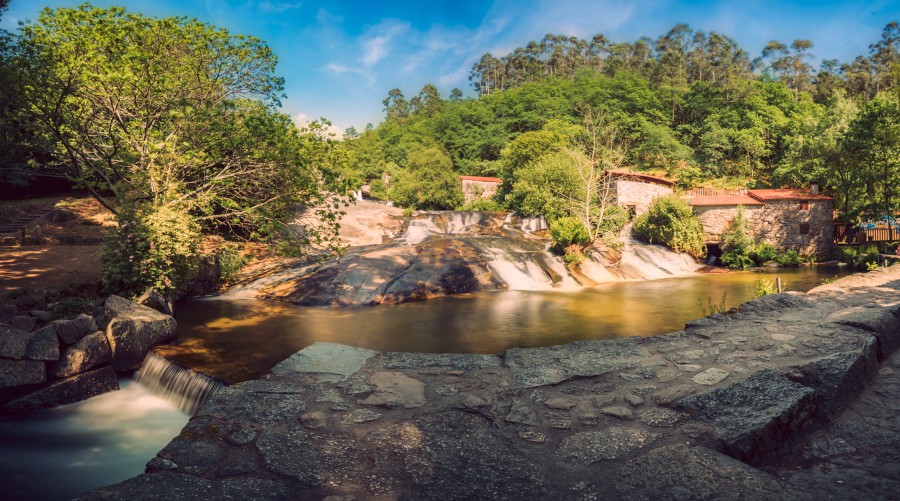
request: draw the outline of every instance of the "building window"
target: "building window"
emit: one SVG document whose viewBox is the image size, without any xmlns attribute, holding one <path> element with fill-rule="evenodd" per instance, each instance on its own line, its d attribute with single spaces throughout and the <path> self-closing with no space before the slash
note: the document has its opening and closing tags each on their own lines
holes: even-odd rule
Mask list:
<svg viewBox="0 0 900 501">
<path fill-rule="evenodd" d="M 800 202 L 800 210 L 809 210 L 809 202 L 808 200 L 804 200 Z"/>
<path fill-rule="evenodd" d="M 801 223 L 799 227 L 799 233 L 802 235 L 808 235 L 810 232 L 810 227 L 809 223 Z"/>
</svg>

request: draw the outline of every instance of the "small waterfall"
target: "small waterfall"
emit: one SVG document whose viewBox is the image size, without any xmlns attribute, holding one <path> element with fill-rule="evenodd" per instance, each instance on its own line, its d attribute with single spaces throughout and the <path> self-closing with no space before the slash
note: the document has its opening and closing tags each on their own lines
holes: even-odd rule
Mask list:
<svg viewBox="0 0 900 501">
<path fill-rule="evenodd" d="M 406 235 L 406 243 L 410 245 L 416 245 L 431 235 L 478 235 L 486 228 L 492 225 L 494 216 L 488 213 L 475 211 L 444 211 L 442 212 L 429 212 L 420 217 L 410 221 Z"/>
<path fill-rule="evenodd" d="M 146 357 L 141 368 L 134 374 L 134 381 L 153 393 L 175 403 L 179 409 L 192 416 L 206 400 L 225 386 L 212 378 L 176 365 L 151 351 Z"/>
<path fill-rule="evenodd" d="M 524 233 L 534 233 L 534 232 L 548 229 L 548 224 L 546 220 L 543 216 L 531 217 L 527 217 L 517 213 L 510 213 L 504 222 L 504 226 L 506 227 L 518 229 Z"/>
<path fill-rule="evenodd" d="M 467 241 L 476 246 L 487 258 L 489 267 L 506 283 L 509 290 L 523 290 L 528 291 L 547 290 L 557 288 L 577 288 L 577 284 L 569 275 L 561 261 L 555 258 L 537 242 L 528 240 L 518 240 L 507 238 L 478 237 Z"/>
</svg>

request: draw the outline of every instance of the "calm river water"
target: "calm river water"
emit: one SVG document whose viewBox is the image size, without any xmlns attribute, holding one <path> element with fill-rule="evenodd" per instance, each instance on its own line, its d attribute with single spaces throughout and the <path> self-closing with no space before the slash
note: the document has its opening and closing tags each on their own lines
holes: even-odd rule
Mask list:
<svg viewBox="0 0 900 501">
<path fill-rule="evenodd" d="M 724 293 L 728 308 L 752 299 L 754 282 L 762 276 L 772 279 L 777 275 L 786 282 L 788 290 L 807 291 L 838 271 L 803 268 L 766 273 L 746 272 L 651 281 L 614 283 L 576 292 L 489 292 L 400 305 L 342 309 L 301 307 L 224 298 L 194 300 L 175 306 L 179 327 L 179 344 L 160 350 L 170 359 L 227 381 L 239 381 L 257 377 L 278 362 L 315 341 L 330 341 L 385 351 L 496 353 L 512 347 L 537 347 L 588 339 L 601 339 L 625 336 L 644 336 L 680 330 L 686 321 L 704 316 L 699 302 L 720 301 Z M 187 424 L 188 417 L 167 401 L 149 394 L 139 385 L 124 379 L 122 390 L 17 420 L 0 420 L 0 476 L 3 480 L 1 499 L 53 500 L 68 499 L 90 489 L 115 483 L 141 473 L 146 462 Z"/>
</svg>

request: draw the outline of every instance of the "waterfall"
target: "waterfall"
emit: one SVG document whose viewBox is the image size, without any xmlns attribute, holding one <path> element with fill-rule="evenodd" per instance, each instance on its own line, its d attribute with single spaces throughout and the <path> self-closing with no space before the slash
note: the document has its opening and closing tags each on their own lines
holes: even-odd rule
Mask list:
<svg viewBox="0 0 900 501">
<path fill-rule="evenodd" d="M 532 291 L 565 288 L 578 288 L 577 284 L 569 275 L 561 261 L 553 256 L 537 241 L 511 238 L 479 237 L 466 240 L 478 248 L 486 258 L 489 266 L 499 278 L 506 282 L 508 290 L 519 290 Z"/>
<path fill-rule="evenodd" d="M 537 231 L 548 229 L 548 224 L 546 220 L 543 216 L 527 217 L 517 213 L 510 213 L 504 222 L 504 227 L 513 228 L 517 229 L 525 233 L 533 233 Z"/>
<path fill-rule="evenodd" d="M 416 245 L 431 235 L 476 235 L 482 233 L 485 227 L 490 227 L 493 223 L 495 216 L 489 213 L 474 211 L 446 211 L 442 212 L 428 212 L 410 221 L 406 235 L 406 243 L 410 245 Z"/>
<path fill-rule="evenodd" d="M 176 365 L 155 353 L 151 352 L 146 357 L 141 368 L 134 374 L 134 381 L 153 393 L 175 403 L 179 409 L 192 416 L 206 400 L 222 388 L 223 384 L 210 377 Z"/>
</svg>

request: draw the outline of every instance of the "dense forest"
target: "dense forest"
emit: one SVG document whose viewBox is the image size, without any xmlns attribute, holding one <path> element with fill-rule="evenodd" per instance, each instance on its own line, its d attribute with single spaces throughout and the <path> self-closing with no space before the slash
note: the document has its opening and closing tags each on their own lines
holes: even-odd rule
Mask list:
<svg viewBox="0 0 900 501">
<path fill-rule="evenodd" d="M 900 183 L 900 23 L 888 22 L 879 41 L 874 39 L 867 54 L 845 63 L 827 58 L 817 69 L 812 68 L 814 42 L 800 39 L 787 44 L 771 40 L 756 58 L 724 34 L 694 31 L 682 23 L 655 40 L 643 38 L 633 43 L 612 43 L 600 34 L 588 40 L 551 34 L 500 57 L 485 53 L 472 68 L 469 78 L 479 97 L 466 99 L 458 88 L 444 100 L 434 85 L 427 85 L 408 99 L 400 89 L 392 89 L 384 100 L 385 121 L 377 127 L 368 126 L 361 132 L 351 127 L 345 132 L 346 177 L 351 184 L 374 180 L 375 193 L 382 189 L 378 180 L 386 172 L 401 185 L 390 193 L 401 204 L 423 208 L 458 208 L 460 198 L 447 183 L 447 168 L 454 174 L 496 176 L 505 182 L 497 203 L 511 209 L 534 211 L 522 189 L 527 176 L 554 185 L 546 156 L 571 148 L 585 151 L 585 115 L 613 130 L 618 149 L 625 148 L 624 166 L 633 170 L 650 171 L 676 179 L 682 187 L 800 187 L 816 179 L 833 195 L 847 220 L 883 216 L 897 210 Z M 410 197 L 411 185 L 418 185 L 419 198 Z M 532 172 L 543 163 L 543 174 Z M 555 158 L 557 169 L 566 162 Z"/>
</svg>

